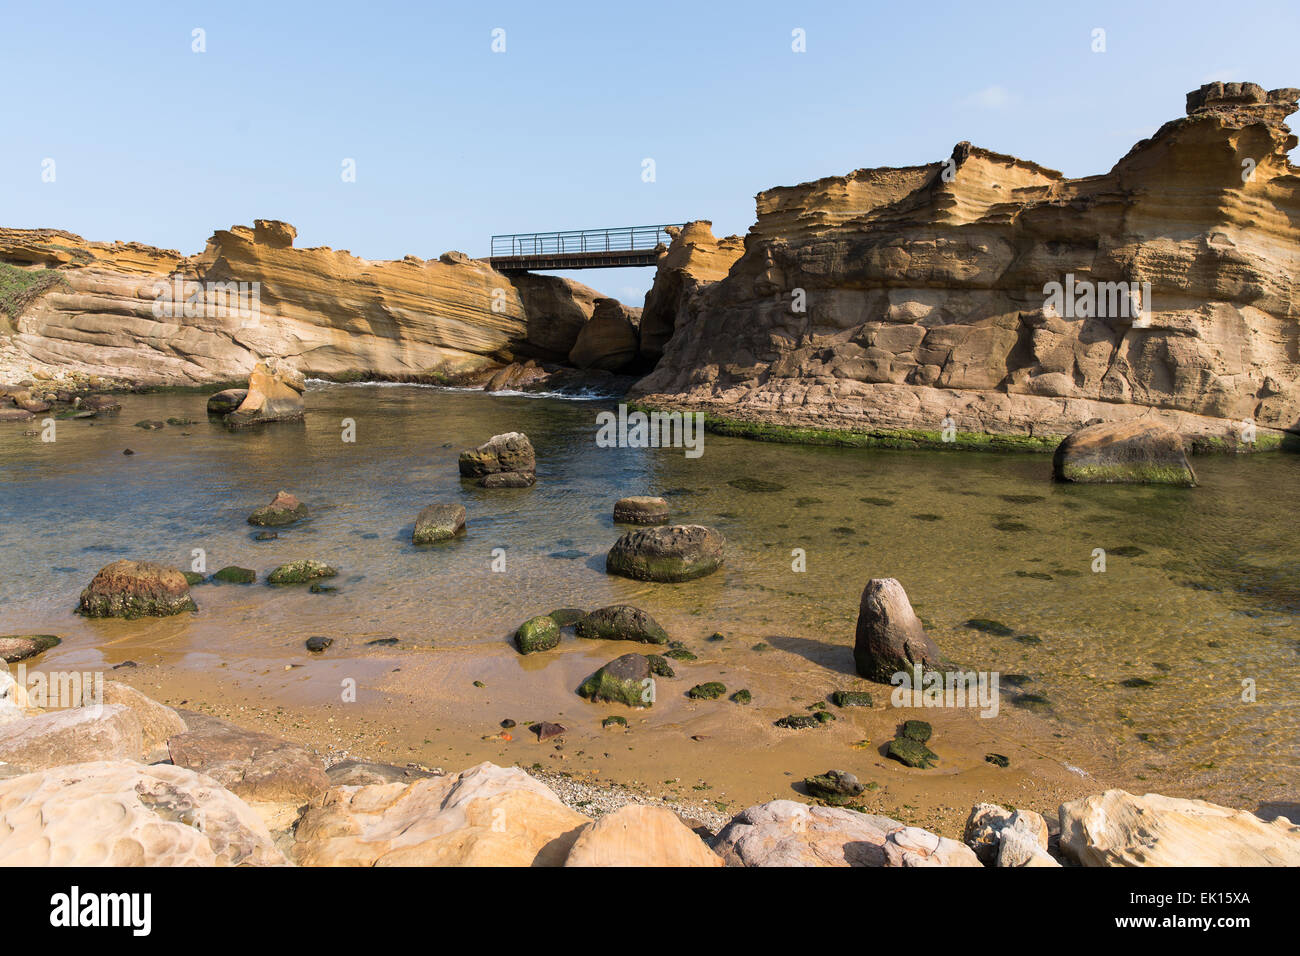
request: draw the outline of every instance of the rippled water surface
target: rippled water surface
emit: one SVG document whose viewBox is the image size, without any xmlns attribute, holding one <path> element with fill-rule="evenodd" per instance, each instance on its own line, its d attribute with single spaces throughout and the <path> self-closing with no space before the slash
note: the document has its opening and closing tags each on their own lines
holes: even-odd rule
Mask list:
<svg viewBox="0 0 1300 956">
<path fill-rule="evenodd" d="M 832 664 L 852 642 L 858 596 L 870 576 L 898 577 L 944 652 L 966 666 L 1002 672 L 1004 697 L 1041 712 L 1050 731 L 1112 755 L 1127 777 L 1151 784 L 1285 796 L 1297 782 L 1300 717 L 1300 550 L 1294 530 L 1300 497 L 1300 457 L 1284 455 L 1196 459 L 1200 488 L 1055 486 L 1047 456 L 831 449 L 764 444 L 709 435 L 698 460 L 671 449 L 604 449 L 594 446 L 595 414 L 613 403 L 508 397 L 414 387 L 329 386 L 311 390 L 307 423 L 232 434 L 206 420 L 200 394 L 129 396 L 116 420 L 61 422 L 52 445 L 9 425 L 0 432 L 0 633 L 50 632 L 89 652 L 120 641 L 163 644 L 201 664 L 206 653 L 272 656 L 309 633 L 330 634 L 356 645 L 385 636 L 432 646 L 500 643 L 523 618 L 558 607 L 634 602 L 697 640 L 718 629 Z M 335 595 L 264 586 L 205 585 L 195 589 L 199 615 L 145 622 L 84 621 L 72 613 L 79 592 L 102 565 L 123 556 L 189 567 L 194 549 L 204 549 L 208 571 L 233 563 L 265 573 L 286 560 L 315 557 L 340 568 Z M 668 497 L 676 520 L 714 525 L 729 539 L 726 572 L 683 585 L 649 585 L 605 576 L 603 555 L 619 534 L 610 517 L 615 498 L 647 492 Z M 538 486 L 490 493 L 460 483 L 457 450 L 509 429 L 528 432 L 538 452 Z M 438 501 L 463 502 L 469 513 L 467 537 L 421 550 L 409 544 L 414 517 L 423 506 Z M 256 542 L 245 517 L 283 487 L 310 504 L 311 518 L 268 542 Z M 132 423 L 175 416 L 197 420 L 148 433 Z M 794 548 L 806 552 L 806 572 L 792 571 Z M 355 420 L 356 443 L 340 440 L 347 418 Z M 494 549 L 504 549 L 505 572 L 493 572 Z M 1104 573 L 1094 572 L 1096 548 L 1106 551 Z"/>
</svg>

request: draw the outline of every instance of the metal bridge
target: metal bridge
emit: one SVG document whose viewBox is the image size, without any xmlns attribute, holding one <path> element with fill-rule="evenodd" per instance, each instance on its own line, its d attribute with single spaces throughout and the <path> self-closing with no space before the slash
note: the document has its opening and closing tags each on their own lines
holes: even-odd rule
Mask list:
<svg viewBox="0 0 1300 956">
<path fill-rule="evenodd" d="M 659 244 L 669 245 L 672 237 L 665 231 L 671 227 L 680 227 L 685 224 L 670 224 L 521 234 L 493 235 L 491 242 L 491 254 L 487 261 L 499 272 L 655 266 L 657 259 L 655 249 Z"/>
</svg>

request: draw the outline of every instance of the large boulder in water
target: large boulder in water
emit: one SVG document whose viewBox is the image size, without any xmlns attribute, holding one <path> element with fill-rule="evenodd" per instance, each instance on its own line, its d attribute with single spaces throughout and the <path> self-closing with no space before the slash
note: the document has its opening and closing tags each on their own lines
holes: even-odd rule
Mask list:
<svg viewBox="0 0 1300 956">
<path fill-rule="evenodd" d="M 209 397 L 207 404 L 207 412 L 209 416 L 223 417 L 236 409 L 244 402 L 248 393 L 248 389 L 227 389 L 218 392 Z"/>
<path fill-rule="evenodd" d="M 638 708 L 651 706 L 655 699 L 655 685 L 648 657 L 642 654 L 630 653 L 621 656 L 605 665 L 585 680 L 576 693 L 593 702 L 615 702 Z"/>
<path fill-rule="evenodd" d="M 528 436 L 518 431 L 494 436 L 476 449 L 461 451 L 458 463 L 460 474 L 464 477 L 477 479 L 482 487 L 519 487 L 531 485 L 535 480 L 535 453 Z"/>
<path fill-rule="evenodd" d="M 166 616 L 197 609 L 189 593 L 189 584 L 181 571 L 155 563 L 118 560 L 101 569 L 80 596 L 78 611 L 87 617 L 112 617 L 135 618 L 146 616 Z"/>
<path fill-rule="evenodd" d="M 916 667 L 926 670 L 938 667 L 942 661 L 939 649 L 929 637 L 914 612 L 903 588 L 895 578 L 870 579 L 862 593 L 855 637 L 854 660 L 859 676 L 881 683 L 890 683 L 891 676 L 899 672 L 912 673 Z"/>
<path fill-rule="evenodd" d="M 1104 422 L 1085 427 L 1071 434 L 1058 445 L 1054 457 L 1054 477 L 1061 481 L 1085 483 L 1140 483 L 1191 486 L 1196 484 L 1195 475 L 1187 459 L 1183 439 L 1176 431 L 1156 422 L 1136 420 L 1123 422 Z"/>
<path fill-rule="evenodd" d="M 725 539 L 719 531 L 699 525 L 674 525 L 631 531 L 623 535 L 607 554 L 606 570 L 610 573 L 639 580 L 662 582 L 682 582 L 705 576 L 717 570 L 723 564 Z"/>
<path fill-rule="evenodd" d="M 305 380 L 301 373 L 287 365 L 271 358 L 256 364 L 250 376 L 247 393 L 242 403 L 223 419 L 228 427 L 235 428 L 270 422 L 298 421 L 304 417 L 304 404 L 302 395 L 305 390 Z"/>
<path fill-rule="evenodd" d="M 307 506 L 293 495 L 281 490 L 269 504 L 255 510 L 248 518 L 248 523 L 259 526 L 277 527 L 287 525 L 306 517 L 308 511 Z"/>
<path fill-rule="evenodd" d="M 615 504 L 613 512 L 613 519 L 615 523 L 643 525 L 661 525 L 667 522 L 669 515 L 669 504 L 663 497 L 645 496 L 630 496 L 618 500 Z"/>
</svg>

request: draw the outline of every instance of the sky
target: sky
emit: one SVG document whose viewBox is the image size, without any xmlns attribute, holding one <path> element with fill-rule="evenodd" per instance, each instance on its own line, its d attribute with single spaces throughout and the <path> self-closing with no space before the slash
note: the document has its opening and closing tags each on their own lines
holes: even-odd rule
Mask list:
<svg viewBox="0 0 1300 956">
<path fill-rule="evenodd" d="M 613 3 L 368 2 L 74 3 L 0 1 L 0 57 L 8 82 L 0 107 L 0 226 L 62 228 L 95 241 L 132 240 L 195 254 L 214 230 L 263 218 L 293 222 L 300 246 L 328 246 L 371 259 L 432 258 L 449 249 L 486 256 L 491 234 L 711 220 L 718 236 L 748 231 L 757 191 L 873 166 L 906 166 L 942 160 L 962 139 L 1078 176 L 1105 172 L 1138 140 L 1184 112 L 1186 92 L 1212 80 L 1249 80 L 1267 87 L 1300 86 L 1300 3 L 1239 0 L 1099 3 L 695 2 Z M 630 304 L 640 305 L 653 269 L 565 273 Z"/>
</svg>

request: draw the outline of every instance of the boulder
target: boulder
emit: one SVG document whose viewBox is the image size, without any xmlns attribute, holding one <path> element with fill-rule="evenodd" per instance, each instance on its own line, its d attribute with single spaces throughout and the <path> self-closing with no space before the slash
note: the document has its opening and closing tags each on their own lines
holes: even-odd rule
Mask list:
<svg viewBox="0 0 1300 956">
<path fill-rule="evenodd" d="M 1246 811 L 1223 807 L 1201 800 L 1182 799 L 1153 794 L 1138 796 L 1116 789 L 1067 803 L 1060 806 L 1061 850 L 1065 856 L 1084 866 L 1183 866 L 1212 867 L 1255 866 L 1300 866 L 1300 826 L 1281 816 L 1267 822 Z"/>
<path fill-rule="evenodd" d="M 606 569 L 609 573 L 635 579 L 659 582 L 679 582 L 691 580 L 713 573 L 723 564 L 725 539 L 719 531 L 699 525 L 678 525 L 652 528 L 627 532 L 616 542 L 607 555 Z"/>
<path fill-rule="evenodd" d="M 32 658 L 62 643 L 59 637 L 51 635 L 8 635 L 0 637 L 0 659 L 7 663 L 15 663 Z"/>
<path fill-rule="evenodd" d="M 482 479 L 490 475 L 509 474 L 531 476 L 535 473 L 535 452 L 527 436 L 519 431 L 494 436 L 476 449 L 461 451 L 458 462 L 460 474 L 464 477 Z"/>
<path fill-rule="evenodd" d="M 903 825 L 889 818 L 832 807 L 812 806 L 789 800 L 776 800 L 744 810 L 722 829 L 711 844 L 727 866 L 799 867 L 845 866 L 876 867 L 886 865 L 885 846 L 887 834 Z"/>
<path fill-rule="evenodd" d="M 291 524 L 307 516 L 308 507 L 293 495 L 281 490 L 269 504 L 255 510 L 247 519 L 249 524 L 270 527 L 276 527 Z"/>
<path fill-rule="evenodd" d="M 854 774 L 837 770 L 830 770 L 825 773 L 804 779 L 803 783 L 810 796 L 823 801 L 833 806 L 841 806 L 864 792 L 864 787 Z"/>
<path fill-rule="evenodd" d="M 303 393 L 305 389 L 305 380 L 301 373 L 289 366 L 273 359 L 267 359 L 256 364 L 251 372 L 246 396 L 237 408 L 225 416 L 224 421 L 228 427 L 237 428 L 272 422 L 300 421 L 304 416 Z"/>
<path fill-rule="evenodd" d="M 650 661 L 645 655 L 630 653 L 621 656 L 603 666 L 584 681 L 576 691 L 579 695 L 595 703 L 613 702 L 639 708 L 652 706 L 655 700 L 655 684 Z"/>
<path fill-rule="evenodd" d="M 250 584 L 256 581 L 256 572 L 252 569 L 233 566 L 225 566 L 213 574 L 213 579 L 224 583 L 239 584 Z"/>
<path fill-rule="evenodd" d="M 294 860 L 304 865 L 407 866 L 562 866 L 581 830 L 592 821 L 564 805 L 551 790 L 521 770 L 484 763 L 456 775 L 369 786 L 342 786 L 329 790 L 318 807 L 306 811 L 295 829 Z"/>
<path fill-rule="evenodd" d="M 978 867 L 982 865 L 973 851 L 963 843 L 931 833 L 918 827 L 905 826 L 891 831 L 887 836 L 885 845 L 886 865 L 893 867 L 927 867 L 936 866 L 959 867 Z"/>
<path fill-rule="evenodd" d="M 166 616 L 198 609 L 189 594 L 189 584 L 182 572 L 156 563 L 118 560 L 102 568 L 80 595 L 78 612 L 89 617 L 119 617 L 132 619 L 144 616 Z"/>
<path fill-rule="evenodd" d="M 208 715 L 186 711 L 182 715 L 188 727 L 187 731 L 171 737 L 167 742 L 171 760 L 178 766 L 206 774 L 252 806 L 273 830 L 283 829 L 292 824 L 303 806 L 318 801 L 331 785 L 322 761 L 311 751 L 300 745 L 275 736 L 246 729 Z"/>
<path fill-rule="evenodd" d="M 665 808 L 631 804 L 599 818 L 584 828 L 573 845 L 565 862 L 565 867 L 722 867 L 723 860 L 671 811 Z"/>
<path fill-rule="evenodd" d="M 248 394 L 248 389 L 227 389 L 218 392 L 209 397 L 207 404 L 207 412 L 209 416 L 218 417 L 223 417 L 238 408 L 245 400 Z"/>
<path fill-rule="evenodd" d="M 557 646 L 560 639 L 560 625 L 552 615 L 540 615 L 527 620 L 517 629 L 514 639 L 520 653 L 525 654 L 549 650 Z"/>
<path fill-rule="evenodd" d="M 854 656 L 857 673 L 868 680 L 888 684 L 893 674 L 905 671 L 912 675 L 916 668 L 927 669 L 940 665 L 940 652 L 919 621 L 901 584 L 894 578 L 870 579 L 862 594 L 856 629 Z"/>
<path fill-rule="evenodd" d="M 1187 459 L 1182 437 L 1175 430 L 1156 422 L 1140 419 L 1118 422 L 1105 422 L 1085 427 L 1069 435 L 1057 446 L 1054 456 L 1054 477 L 1060 481 L 1083 483 L 1138 483 L 1192 486 L 1196 484 L 1195 475 Z"/>
<path fill-rule="evenodd" d="M 625 605 L 615 605 L 594 610 L 576 622 L 574 626 L 575 634 L 580 638 L 635 641 L 641 643 L 666 644 L 669 640 L 667 633 L 648 613 L 636 607 Z"/>
<path fill-rule="evenodd" d="M 1009 810 L 995 804 L 979 804 L 973 807 L 964 828 L 963 842 L 970 846 L 984 865 L 1036 865 L 1019 862 L 1000 863 L 1004 838 L 1013 830 L 1025 836 L 1033 845 L 1046 854 L 1049 835 L 1047 824 L 1042 815 L 1030 810 Z M 1024 858 L 1026 848 L 1018 843 L 1009 853 L 1010 857 Z"/>
<path fill-rule="evenodd" d="M 667 522 L 669 515 L 669 504 L 663 497 L 643 496 L 632 496 L 619 499 L 614 505 L 613 518 L 615 523 L 643 525 L 660 525 Z"/>
<path fill-rule="evenodd" d="M 345 761 L 329 767 L 326 772 L 332 786 L 362 786 L 381 785 L 397 782 L 406 784 L 418 779 L 424 779 L 438 776 L 434 772 L 413 767 L 399 767 L 387 764 L 353 761 Z"/>
<path fill-rule="evenodd" d="M 95 761 L 53 768 L 0 781 L 0 866 L 70 866 L 77 867 L 282 865 L 287 862 L 276 848 L 264 823 L 248 806 L 206 776 L 169 765 L 146 766 L 128 761 Z"/>
<path fill-rule="evenodd" d="M 0 761 L 35 770 L 99 760 L 141 760 L 145 755 L 141 722 L 132 709 L 122 704 L 92 705 L 43 712 L 0 725 Z"/>
<path fill-rule="evenodd" d="M 322 562 L 308 559 L 304 559 L 281 565 L 271 572 L 267 579 L 270 584 L 297 584 L 317 579 L 337 576 L 338 571 Z"/>
<path fill-rule="evenodd" d="M 103 686 L 103 704 L 124 706 L 132 712 L 141 725 L 143 759 L 147 762 L 168 759 L 167 742 L 170 737 L 188 731 L 187 723 L 175 710 L 150 698 L 129 685 L 116 681 L 106 681 Z"/>
<path fill-rule="evenodd" d="M 586 370 L 595 369 L 613 372 L 621 370 L 636 358 L 639 346 L 638 331 L 632 320 L 640 315 L 612 298 L 597 298 L 591 319 L 583 325 L 569 354 L 569 362 L 578 368 Z"/>
<path fill-rule="evenodd" d="M 412 537 L 414 544 L 421 545 L 450 539 L 465 533 L 467 512 L 463 506 L 455 504 L 433 504 L 422 509 L 416 519 Z"/>
</svg>

